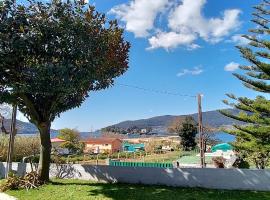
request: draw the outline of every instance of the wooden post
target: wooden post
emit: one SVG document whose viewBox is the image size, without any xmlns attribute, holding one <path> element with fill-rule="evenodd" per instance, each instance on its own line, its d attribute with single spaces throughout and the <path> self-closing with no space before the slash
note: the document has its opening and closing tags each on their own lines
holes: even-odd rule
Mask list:
<svg viewBox="0 0 270 200">
<path fill-rule="evenodd" d="M 16 133 L 16 121 L 17 109 L 17 105 L 14 105 L 13 107 L 11 123 L 10 128 L 10 133 L 9 142 L 7 158 L 6 171 L 6 178 L 8 178 L 8 175 L 12 168 L 12 161 L 14 146 L 14 141 Z"/>
<path fill-rule="evenodd" d="M 205 166 L 205 162 L 204 147 L 204 145 L 203 130 L 202 113 L 201 99 L 202 95 L 200 94 L 198 94 L 198 121 L 199 125 L 198 129 L 199 133 L 199 137 L 200 153 L 200 163 L 202 168 L 206 167 Z"/>
</svg>

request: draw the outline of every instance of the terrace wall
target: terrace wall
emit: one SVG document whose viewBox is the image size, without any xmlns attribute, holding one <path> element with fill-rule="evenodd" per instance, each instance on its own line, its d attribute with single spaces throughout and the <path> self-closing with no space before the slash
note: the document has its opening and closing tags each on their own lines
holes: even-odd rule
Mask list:
<svg viewBox="0 0 270 200">
<path fill-rule="evenodd" d="M 204 169 L 196 168 L 187 168 L 179 169 L 181 168 L 164 169 L 160 168 L 126 167 L 102 166 L 72 164 L 74 165 L 60 165 L 62 166 L 51 165 L 51 177 L 60 176 L 63 178 L 71 178 L 114 183 L 118 182 L 121 183 L 134 183 L 156 185 L 162 185 L 178 187 L 197 187 L 217 189 L 242 190 L 247 190 L 270 191 L 270 170 L 236 169 L 214 169 L 208 168 Z M 27 172 L 31 171 L 30 164 L 20 163 L 14 163 L 12 169 L 22 176 L 27 170 Z M 5 163 L 0 162 L 0 176 L 4 177 Z"/>
</svg>

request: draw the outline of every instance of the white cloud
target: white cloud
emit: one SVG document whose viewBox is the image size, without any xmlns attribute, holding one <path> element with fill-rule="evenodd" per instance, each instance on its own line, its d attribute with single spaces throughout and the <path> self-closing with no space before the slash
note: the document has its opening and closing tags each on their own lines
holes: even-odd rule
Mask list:
<svg viewBox="0 0 270 200">
<path fill-rule="evenodd" d="M 239 18 L 241 10 L 237 9 L 228 9 L 223 11 L 219 17 L 206 17 L 203 12 L 204 7 L 208 0 L 130 0 L 129 3 L 119 5 L 112 8 L 109 13 L 115 14 L 125 25 L 126 30 L 135 34 L 135 37 L 148 37 L 149 45 L 150 45 L 147 49 L 163 48 L 167 50 L 176 48 L 180 46 L 184 46 L 189 50 L 193 50 L 198 48 L 201 46 L 194 44 L 198 39 L 202 39 L 207 42 L 214 43 L 222 41 L 234 31 L 238 29 L 241 24 Z M 159 20 L 167 22 L 167 27 L 156 27 L 158 16 Z"/>
<path fill-rule="evenodd" d="M 0 113 L 3 117 L 7 119 L 11 119 L 12 115 L 12 106 L 8 104 L 0 104 Z M 24 122 L 29 122 L 29 120 L 19 111 L 17 111 L 17 114 L 16 119 Z"/>
<path fill-rule="evenodd" d="M 179 46 L 180 45 L 184 45 L 189 46 L 194 49 L 200 47 L 197 45 L 192 43 L 196 38 L 196 36 L 191 34 L 184 34 L 173 32 L 161 32 L 156 35 L 157 36 L 151 36 L 153 37 L 149 38 L 150 47 L 146 48 L 149 50 L 159 48 L 161 47 L 166 49 L 167 50 L 175 48 Z"/>
<path fill-rule="evenodd" d="M 154 22 L 158 14 L 162 12 L 166 7 L 166 6 L 169 2 L 169 0 L 133 0 L 128 4 L 123 4 L 116 6 L 111 9 L 109 13 L 115 14 L 122 21 L 126 23 L 126 30 L 134 33 L 136 37 L 145 37 L 150 33 L 148 32 L 154 28 Z"/>
<path fill-rule="evenodd" d="M 240 24 L 239 15 L 241 11 L 237 9 L 225 10 L 222 18 L 212 18 L 208 19 L 204 16 L 202 12 L 203 8 L 206 3 L 206 0 L 182 0 L 182 3 L 175 8 L 171 13 L 169 17 L 169 22 L 168 26 L 174 31 L 181 32 L 179 33 L 185 32 L 186 34 L 190 33 L 192 34 L 196 34 L 200 37 L 207 41 L 214 42 L 218 42 L 223 39 L 223 37 L 228 35 L 232 31 L 238 28 Z"/>
<path fill-rule="evenodd" d="M 29 121 L 24 115 L 24 114 L 19 111 L 17 113 L 17 118 L 16 116 L 17 120 L 19 120 L 25 122 L 29 122 Z"/>
<path fill-rule="evenodd" d="M 202 73 L 203 73 L 203 69 L 199 66 L 200 67 L 195 67 L 192 69 L 184 69 L 176 75 L 178 76 L 179 77 L 186 75 L 198 75 Z"/>
<path fill-rule="evenodd" d="M 191 51 L 197 49 L 202 48 L 200 45 L 196 44 L 192 44 L 188 46 L 187 49 L 187 50 Z"/>
<path fill-rule="evenodd" d="M 231 62 L 227 64 L 224 68 L 225 71 L 234 71 L 238 69 L 239 68 L 239 64 L 234 62 Z"/>
<path fill-rule="evenodd" d="M 232 42 L 237 44 L 238 45 L 247 45 L 250 41 L 247 39 L 243 37 L 239 34 L 237 34 L 233 36 L 230 38 L 232 39 L 227 42 Z"/>
</svg>

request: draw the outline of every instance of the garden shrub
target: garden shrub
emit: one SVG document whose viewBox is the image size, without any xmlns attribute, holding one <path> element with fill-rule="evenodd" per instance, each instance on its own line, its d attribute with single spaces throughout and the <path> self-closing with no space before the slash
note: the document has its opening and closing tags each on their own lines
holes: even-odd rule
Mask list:
<svg viewBox="0 0 270 200">
<path fill-rule="evenodd" d="M 216 168 L 225 168 L 225 159 L 222 157 L 213 157 L 212 160 Z"/>
</svg>

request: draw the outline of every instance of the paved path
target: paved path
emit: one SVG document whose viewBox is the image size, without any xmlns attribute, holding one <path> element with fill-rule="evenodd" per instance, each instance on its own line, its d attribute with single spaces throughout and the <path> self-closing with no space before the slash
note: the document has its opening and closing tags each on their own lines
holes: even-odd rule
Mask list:
<svg viewBox="0 0 270 200">
<path fill-rule="evenodd" d="M 10 196 L 4 193 L 0 193 L 0 200 L 17 200 L 17 198 Z"/>
</svg>

